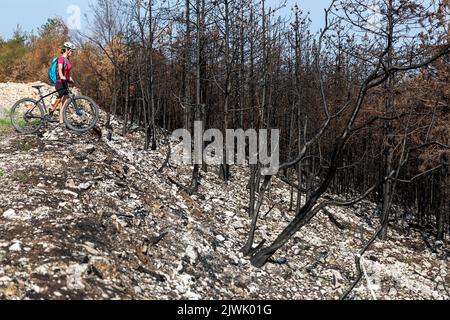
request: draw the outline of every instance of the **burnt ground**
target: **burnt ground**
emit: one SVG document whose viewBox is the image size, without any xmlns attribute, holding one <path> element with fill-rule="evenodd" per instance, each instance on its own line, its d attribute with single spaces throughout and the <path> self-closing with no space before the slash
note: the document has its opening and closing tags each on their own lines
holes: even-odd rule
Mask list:
<svg viewBox="0 0 450 320">
<path fill-rule="evenodd" d="M 114 133 L 110 142 L 104 129 L 101 137 L 94 132 L 83 135 L 52 129 L 41 135 L 22 136 L 10 131 L 0 132 L 0 299 L 337 299 L 355 277 L 354 255 L 374 233 L 378 221 L 374 203 L 364 202 L 351 209 L 330 209 L 343 228 L 338 228 L 323 212 L 302 229 L 276 257 L 281 263 L 270 263 L 261 269 L 254 268 L 239 252 L 245 242 L 248 226 L 246 178 L 249 172 L 244 168 L 235 168 L 231 183 L 225 184 L 219 179 L 215 167 L 203 175 L 198 195 L 191 196 L 181 191 L 168 178 L 188 184 L 191 168 L 172 166 L 163 173 L 157 173 L 166 156 L 167 146 L 162 146 L 159 151 L 142 151 L 142 134 L 136 133 L 123 137 Z M 391 229 L 388 241 L 375 243 L 363 260 L 367 275 L 351 295 L 350 299 L 449 299 L 450 276 L 447 244 L 434 241 L 415 230 L 406 235 L 401 225 Z M 257 234 L 257 239 L 273 240 L 294 215 L 288 210 L 289 186 L 275 178 L 271 194 L 262 209 L 263 215 Z M 113 122 L 116 132 L 120 132 L 120 123 Z"/>
</svg>

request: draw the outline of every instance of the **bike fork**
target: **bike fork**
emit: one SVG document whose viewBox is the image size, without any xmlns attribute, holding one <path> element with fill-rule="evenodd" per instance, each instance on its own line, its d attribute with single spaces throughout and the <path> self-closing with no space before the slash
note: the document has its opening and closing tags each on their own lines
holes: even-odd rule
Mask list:
<svg viewBox="0 0 450 320">
<path fill-rule="evenodd" d="M 78 106 L 75 100 L 76 99 L 72 99 L 72 103 L 74 107 L 75 111 L 75 112 L 78 116 L 82 116 L 86 114 L 85 113 L 83 109 Z"/>
</svg>

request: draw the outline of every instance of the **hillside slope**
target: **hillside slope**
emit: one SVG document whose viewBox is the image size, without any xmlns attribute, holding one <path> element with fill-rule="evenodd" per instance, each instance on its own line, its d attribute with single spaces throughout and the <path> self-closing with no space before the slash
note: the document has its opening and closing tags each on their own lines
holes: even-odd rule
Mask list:
<svg viewBox="0 0 450 320">
<path fill-rule="evenodd" d="M 51 129 L 42 136 L 21 136 L 11 131 L 1 133 L 0 142 L 0 299 L 112 299 L 337 299 L 355 276 L 354 255 L 375 231 L 374 205 L 366 203 L 352 209 L 333 209 L 333 213 L 345 229 L 341 230 L 322 213 L 296 236 L 276 258 L 287 258 L 287 263 L 269 264 L 262 269 L 256 269 L 238 252 L 245 242 L 249 221 L 245 208 L 247 204 L 247 171 L 243 168 L 236 170 L 233 180 L 228 186 L 219 180 L 215 172 L 203 173 L 199 195 L 191 196 L 181 192 L 167 177 L 186 183 L 190 177 L 189 168 L 171 166 L 163 175 L 156 172 L 166 157 L 166 146 L 155 152 L 141 150 L 142 136 L 138 132 L 124 137 L 114 134 L 109 142 L 104 131 L 101 137 L 93 132 L 83 135 Z M 364 265 L 375 297 L 383 299 L 449 299 L 448 286 L 450 282 L 448 251 L 441 245 L 429 249 L 417 233 L 412 232 L 407 236 L 393 229 L 388 242 L 377 242 L 365 256 Z M 285 209 L 289 198 L 289 187 L 275 179 L 272 193 L 261 212 L 269 212 L 262 220 L 258 233 L 258 239 L 273 240 L 293 215 Z M 365 277 L 350 297 L 357 299 L 373 299 Z M 113 126 L 118 133 L 120 124 L 114 120 Z"/>
</svg>

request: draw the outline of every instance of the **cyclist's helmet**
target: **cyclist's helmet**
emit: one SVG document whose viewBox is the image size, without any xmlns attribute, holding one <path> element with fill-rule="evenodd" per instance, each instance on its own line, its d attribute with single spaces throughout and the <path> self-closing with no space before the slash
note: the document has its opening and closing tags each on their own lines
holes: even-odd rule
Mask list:
<svg viewBox="0 0 450 320">
<path fill-rule="evenodd" d="M 70 49 L 72 50 L 76 50 L 76 47 L 73 43 L 69 42 L 65 42 L 64 44 L 64 48 Z"/>
</svg>

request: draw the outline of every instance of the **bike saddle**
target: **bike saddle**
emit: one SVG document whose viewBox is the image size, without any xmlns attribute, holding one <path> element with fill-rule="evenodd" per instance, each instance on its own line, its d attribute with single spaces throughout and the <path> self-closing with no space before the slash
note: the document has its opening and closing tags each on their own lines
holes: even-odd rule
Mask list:
<svg viewBox="0 0 450 320">
<path fill-rule="evenodd" d="M 38 90 L 45 86 L 46 85 L 35 85 L 33 86 L 32 87 Z"/>
</svg>

